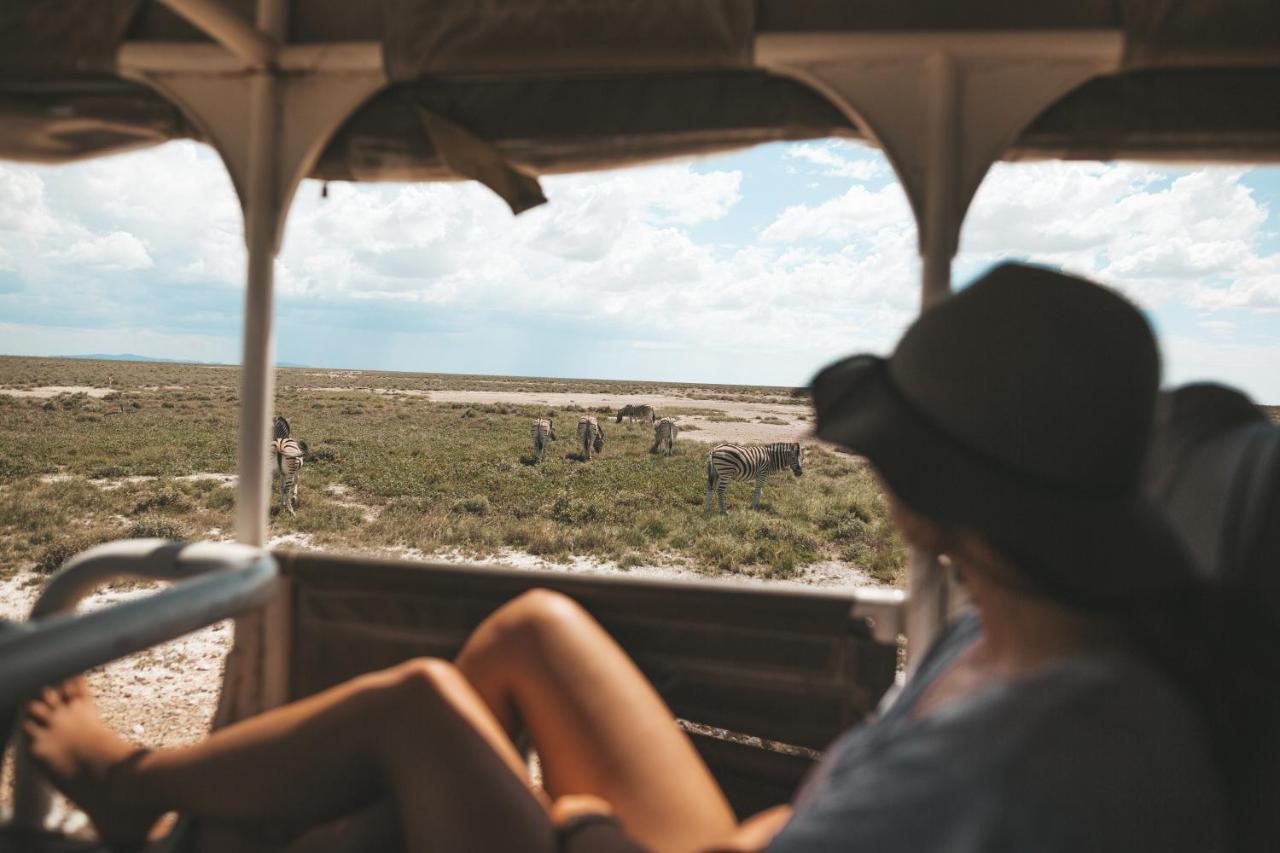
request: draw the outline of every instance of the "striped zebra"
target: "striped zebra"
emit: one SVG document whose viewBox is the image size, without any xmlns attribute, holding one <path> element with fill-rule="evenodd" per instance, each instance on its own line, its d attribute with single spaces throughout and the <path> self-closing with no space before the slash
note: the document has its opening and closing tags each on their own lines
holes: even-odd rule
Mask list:
<svg viewBox="0 0 1280 853">
<path fill-rule="evenodd" d="M 531 434 L 535 459 L 539 462 L 542 461 L 546 448 L 550 441 L 556 440 L 553 419 L 537 419 L 532 422 Z"/>
<path fill-rule="evenodd" d="M 617 414 L 616 423 L 621 424 L 624 418 L 628 418 L 631 423 L 637 420 L 654 422 L 655 414 L 653 407 L 646 404 L 624 405 Z"/>
<path fill-rule="evenodd" d="M 591 460 L 593 448 L 596 453 L 602 452 L 604 444 L 603 432 L 599 425 L 596 416 L 581 416 L 578 421 L 578 438 L 583 460 L 587 461 Z"/>
<path fill-rule="evenodd" d="M 288 509 L 290 515 L 295 515 L 295 504 L 297 503 L 298 489 L 304 454 L 303 444 L 294 438 L 274 438 L 272 444 L 272 448 L 275 454 L 277 469 L 281 476 L 281 506 Z"/>
<path fill-rule="evenodd" d="M 678 428 L 674 420 L 669 417 L 664 417 L 655 424 L 654 431 L 654 443 L 649 452 L 655 454 L 659 452 L 660 448 L 665 448 L 667 457 L 673 455 L 674 443 L 678 434 Z"/>
<path fill-rule="evenodd" d="M 710 513 L 713 490 L 717 493 L 720 513 L 726 514 L 725 498 L 728 482 L 754 479 L 755 485 L 752 503 L 752 509 L 759 509 L 761 490 L 769 473 L 781 471 L 789 467 L 798 478 L 802 473 L 802 451 L 799 443 L 773 443 L 766 445 L 756 445 L 744 446 L 732 444 L 720 444 L 709 453 L 707 467 L 708 482 L 706 496 L 705 512 Z"/>
<path fill-rule="evenodd" d="M 291 438 L 291 427 L 289 421 L 284 416 L 276 415 L 273 420 L 273 439 L 287 439 Z M 309 455 L 309 447 L 306 441 L 298 439 L 297 442 L 302 452 L 303 459 Z"/>
</svg>

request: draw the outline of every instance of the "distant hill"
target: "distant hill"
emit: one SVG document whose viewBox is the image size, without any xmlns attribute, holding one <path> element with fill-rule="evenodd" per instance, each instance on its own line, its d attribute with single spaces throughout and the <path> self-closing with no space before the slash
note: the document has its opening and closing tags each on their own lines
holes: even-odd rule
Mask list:
<svg viewBox="0 0 1280 853">
<path fill-rule="evenodd" d="M 60 355 L 51 357 L 81 360 L 123 361 L 187 364 L 219 365 L 224 363 L 175 358 L 155 357 L 127 353 L 113 354 L 97 354 Z M 308 367 L 308 365 L 281 361 L 275 363 L 275 367 L 295 368 Z"/>
<path fill-rule="evenodd" d="M 89 360 L 128 361 L 153 362 L 175 362 L 180 360 L 172 359 L 151 357 L 142 355 L 126 353 L 120 354 L 86 354 L 55 356 L 53 357 L 70 359 Z"/>
</svg>

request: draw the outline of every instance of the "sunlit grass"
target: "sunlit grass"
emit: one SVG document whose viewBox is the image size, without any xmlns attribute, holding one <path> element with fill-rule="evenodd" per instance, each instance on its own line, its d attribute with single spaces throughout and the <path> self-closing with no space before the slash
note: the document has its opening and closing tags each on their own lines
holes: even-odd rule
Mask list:
<svg viewBox="0 0 1280 853">
<path fill-rule="evenodd" d="M 813 561 L 838 559 L 861 567 L 883 582 L 899 581 L 904 550 L 887 522 L 885 507 L 870 475 L 859 460 L 818 449 L 809 451 L 805 476 L 773 475 L 764 489 L 761 511 L 750 511 L 751 483 L 730 486 L 728 516 L 704 515 L 706 443 L 678 441 L 675 456 L 651 455 L 652 431 L 648 424 L 617 424 L 603 417 L 605 453 L 588 463 L 577 461 L 570 435 L 580 407 L 433 403 L 422 397 L 374 393 L 394 379 L 405 390 L 426 390 L 439 381 L 475 388 L 480 381 L 450 377 L 282 370 L 276 406 L 312 450 L 302 475 L 298 515 L 274 513 L 271 534 L 300 533 L 328 548 L 369 551 L 396 548 L 487 557 L 512 549 L 559 561 L 583 555 L 630 566 L 678 562 L 708 573 L 741 572 L 784 578 Z M 48 399 L 0 397 L 0 574 L 37 564 L 48 570 L 83 547 L 127 535 L 207 536 L 230 531 L 234 488 L 222 482 L 182 476 L 235 472 L 236 371 L 217 367 L 0 358 L 0 386 L 104 385 L 109 375 L 117 394 L 102 400 L 79 395 Z M 528 422 L 554 412 L 561 436 L 540 464 L 533 464 Z M 518 390 L 586 391 L 588 383 L 485 377 Z M 731 393 L 759 399 L 787 393 L 789 389 L 734 389 Z"/>
</svg>

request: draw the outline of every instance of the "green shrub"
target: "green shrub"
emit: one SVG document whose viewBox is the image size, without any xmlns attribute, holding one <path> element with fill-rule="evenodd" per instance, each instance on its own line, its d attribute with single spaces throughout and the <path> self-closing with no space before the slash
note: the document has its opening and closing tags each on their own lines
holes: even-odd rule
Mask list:
<svg viewBox="0 0 1280 853">
<path fill-rule="evenodd" d="M 483 516 L 489 514 L 491 507 L 488 498 L 484 496 L 474 496 L 462 499 L 453 502 L 451 506 L 452 511 L 456 513 L 460 512 Z"/>
<path fill-rule="evenodd" d="M 145 516 L 135 520 L 128 528 L 126 538 L 156 538 L 172 540 L 185 540 L 191 537 L 185 525 L 178 521 L 158 516 Z"/>
<path fill-rule="evenodd" d="M 96 531 L 94 532 L 63 535 L 39 552 L 32 570 L 40 574 L 50 574 L 56 571 L 70 558 L 92 547 L 119 538 L 106 531 Z"/>
<path fill-rule="evenodd" d="M 147 495 L 137 502 L 131 511 L 130 515 L 139 515 L 152 512 L 181 513 L 189 512 L 192 508 L 192 504 L 189 498 L 183 493 L 170 489 L 164 489 L 158 492 Z"/>
</svg>

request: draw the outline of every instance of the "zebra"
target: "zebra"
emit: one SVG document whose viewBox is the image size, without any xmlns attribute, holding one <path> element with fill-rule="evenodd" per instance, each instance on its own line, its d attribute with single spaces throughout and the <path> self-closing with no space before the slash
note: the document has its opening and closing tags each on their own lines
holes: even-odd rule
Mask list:
<svg viewBox="0 0 1280 853">
<path fill-rule="evenodd" d="M 304 451 L 302 443 L 292 438 L 274 438 L 272 444 L 272 448 L 275 454 L 277 469 L 281 475 L 281 505 L 289 511 L 290 515 L 295 515 L 295 504 L 297 503 L 298 485 L 303 464 Z"/>
<path fill-rule="evenodd" d="M 802 473 L 802 449 L 799 443 L 772 443 L 767 445 L 756 445 L 744 446 L 732 444 L 722 444 L 715 447 L 708 455 L 707 470 L 708 482 L 706 496 L 705 512 L 710 513 L 713 489 L 717 494 L 720 514 L 726 514 L 725 495 L 729 481 L 742 481 L 754 479 L 755 486 L 751 508 L 759 510 L 761 491 L 768 474 L 790 468 L 798 478 Z"/>
<path fill-rule="evenodd" d="M 652 406 L 646 404 L 624 405 L 617 414 L 616 423 L 622 423 L 624 417 L 628 418 L 632 423 L 636 420 L 647 420 L 652 424 L 655 419 L 655 413 Z"/>
<path fill-rule="evenodd" d="M 678 434 L 678 426 L 672 418 L 665 417 L 657 421 L 654 430 L 654 443 L 649 452 L 655 454 L 659 452 L 660 447 L 665 447 L 667 457 L 673 455 L 674 443 Z"/>
<path fill-rule="evenodd" d="M 289 421 L 284 416 L 276 415 L 273 420 L 273 439 L 287 439 L 291 438 L 291 427 Z M 302 452 L 304 458 L 309 455 L 309 448 L 308 443 L 300 439 L 296 441 Z"/>
<path fill-rule="evenodd" d="M 603 432 L 599 425 L 596 416 L 581 416 L 578 421 L 578 437 L 584 461 L 590 461 L 593 448 L 596 453 L 602 452 L 604 444 Z"/>
<path fill-rule="evenodd" d="M 556 440 L 553 418 L 533 420 L 531 434 L 535 459 L 540 462 L 543 458 L 548 442 Z"/>
</svg>

